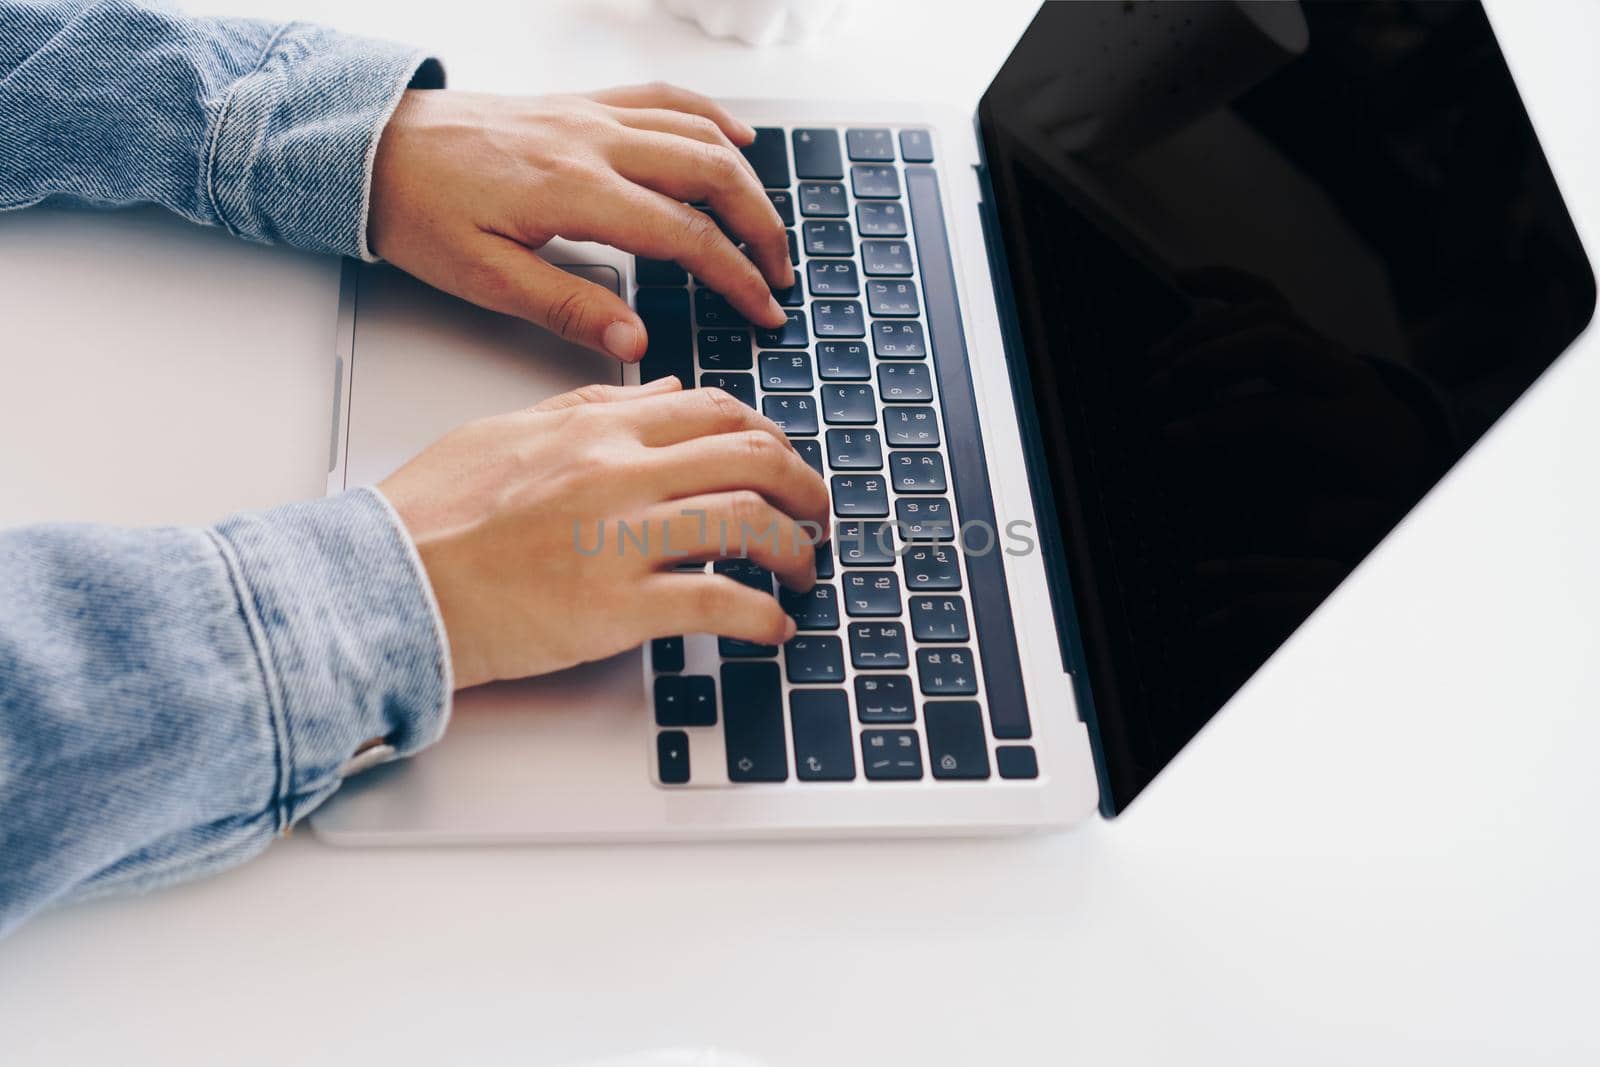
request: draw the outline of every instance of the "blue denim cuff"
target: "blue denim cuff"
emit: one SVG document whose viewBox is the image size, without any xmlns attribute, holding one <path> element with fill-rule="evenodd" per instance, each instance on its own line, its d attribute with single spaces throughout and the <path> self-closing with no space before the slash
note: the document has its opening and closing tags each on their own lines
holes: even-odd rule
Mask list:
<svg viewBox="0 0 1600 1067">
<path fill-rule="evenodd" d="M 344 34 L 314 25 L 291 22 L 279 31 L 252 72 L 237 80 L 210 134 L 205 157 L 205 194 L 217 218 L 234 234 L 259 241 L 284 243 L 311 250 L 375 260 L 366 238 L 373 163 L 381 133 L 406 88 L 442 88 L 444 71 L 437 60 L 407 46 Z"/>
<path fill-rule="evenodd" d="M 310 811 L 340 785 L 340 768 L 365 742 L 381 737 L 403 757 L 439 739 L 448 719 L 453 685 L 447 640 L 426 573 L 398 516 L 378 491 L 364 488 L 321 501 L 288 505 L 262 513 L 232 516 L 213 529 L 230 570 L 260 663 L 276 740 L 277 764 L 276 808 L 280 830 Z"/>
</svg>

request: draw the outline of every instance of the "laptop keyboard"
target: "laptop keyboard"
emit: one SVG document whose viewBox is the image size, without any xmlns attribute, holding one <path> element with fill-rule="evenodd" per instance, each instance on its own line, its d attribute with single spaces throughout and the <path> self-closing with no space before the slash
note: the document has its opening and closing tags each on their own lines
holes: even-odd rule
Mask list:
<svg viewBox="0 0 1600 1067">
<path fill-rule="evenodd" d="M 743 557 L 718 560 L 715 571 L 778 596 L 800 631 L 781 648 L 698 634 L 656 640 L 650 645 L 656 781 L 665 786 L 1030 779 L 1038 775 L 1003 574 L 929 132 L 921 129 L 761 128 L 746 154 L 786 226 L 797 284 L 776 295 L 788 318 L 778 330 L 755 327 L 674 263 L 638 259 L 636 306 L 651 336 L 642 379 L 674 374 L 687 386 L 718 386 L 775 421 L 830 487 L 834 538 L 817 549 L 818 584 L 804 595 L 776 587 L 771 573 Z M 959 551 L 956 541 L 963 522 L 978 528 Z"/>
</svg>

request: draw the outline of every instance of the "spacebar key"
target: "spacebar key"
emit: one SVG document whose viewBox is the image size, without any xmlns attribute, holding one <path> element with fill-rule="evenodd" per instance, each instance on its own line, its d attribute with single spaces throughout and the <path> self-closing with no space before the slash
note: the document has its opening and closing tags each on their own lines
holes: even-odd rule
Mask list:
<svg viewBox="0 0 1600 1067">
<path fill-rule="evenodd" d="M 950 481 L 963 530 L 973 524 L 993 532 L 997 527 L 981 431 L 936 172 L 928 166 L 906 166 L 904 173 L 918 261 L 922 272 L 928 335 L 945 427 L 945 441 L 962 442 L 964 447 L 950 449 Z M 1032 735 L 1006 581 L 1002 552 L 966 553 L 973 622 L 978 643 L 993 735 L 998 739 L 1026 739 Z"/>
<path fill-rule="evenodd" d="M 636 295 L 636 309 L 644 323 L 648 337 L 646 351 L 640 365 L 640 378 L 643 383 L 671 375 L 677 376 L 685 389 L 692 388 L 694 379 L 692 345 L 693 341 L 688 290 L 683 288 L 641 288 Z"/>
<path fill-rule="evenodd" d="M 777 663 L 769 662 L 725 663 L 721 669 L 724 732 L 728 777 L 735 782 L 778 782 L 787 779 L 787 756 L 780 676 Z"/>
</svg>

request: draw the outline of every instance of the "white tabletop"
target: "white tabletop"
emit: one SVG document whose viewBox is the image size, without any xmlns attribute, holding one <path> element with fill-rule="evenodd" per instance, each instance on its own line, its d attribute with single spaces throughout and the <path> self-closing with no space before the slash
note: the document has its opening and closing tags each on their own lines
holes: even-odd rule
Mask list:
<svg viewBox="0 0 1600 1067">
<path fill-rule="evenodd" d="M 0 946 L 0 1062 L 73 1063 L 554 1063 L 662 1045 L 713 1044 L 780 1063 L 1595 1063 L 1600 947 L 1600 773 L 1600 332 L 1592 331 L 1121 819 L 1054 836 L 1006 841 L 342 851 L 298 835 L 246 867 L 198 885 L 44 915 Z M 55 517 L 133 522 L 208 521 L 230 509 L 319 494 L 329 398 L 334 265 L 129 216 L 36 216 L 0 220 L 1 524 Z M 725 94 L 937 99 L 969 107 L 1027 16 L 1028 2 L 865 4 L 833 41 L 760 53 L 716 42 L 635 2 L 391 4 L 368 0 L 260 0 L 252 9 L 427 43 L 443 53 L 457 86 L 531 92 L 666 77 Z M 1600 3 L 1498 3 L 1490 11 L 1581 231 L 1600 249 L 1600 88 L 1594 75 Z M 219 275 L 213 311 L 172 322 L 147 360 L 129 362 L 118 323 L 96 318 L 96 292 L 130 284 L 163 301 L 163 255 L 199 256 Z M 159 253 L 135 269 L 102 239 L 146 230 Z M 909 43 L 909 61 L 863 62 L 859 42 L 885 32 Z"/>
</svg>

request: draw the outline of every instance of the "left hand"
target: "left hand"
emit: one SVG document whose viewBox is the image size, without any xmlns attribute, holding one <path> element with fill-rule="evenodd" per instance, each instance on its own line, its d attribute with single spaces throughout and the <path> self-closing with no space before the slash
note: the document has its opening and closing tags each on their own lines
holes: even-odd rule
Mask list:
<svg viewBox="0 0 1600 1067">
<path fill-rule="evenodd" d="M 374 164 L 367 240 L 377 254 L 427 283 L 485 307 L 529 319 L 566 338 L 629 362 L 642 358 L 647 342 L 642 321 L 618 295 L 545 262 L 535 251 L 554 237 L 603 242 L 648 258 L 675 260 L 722 295 L 751 322 L 772 328 L 785 318 L 771 291 L 793 285 L 784 226 L 738 146 L 752 142 L 755 132 L 708 98 L 660 84 L 579 95 L 519 98 L 447 91 L 408 91 L 382 134 Z M 740 249 L 709 215 L 686 205 L 705 202 L 747 249 Z"/>
</svg>

